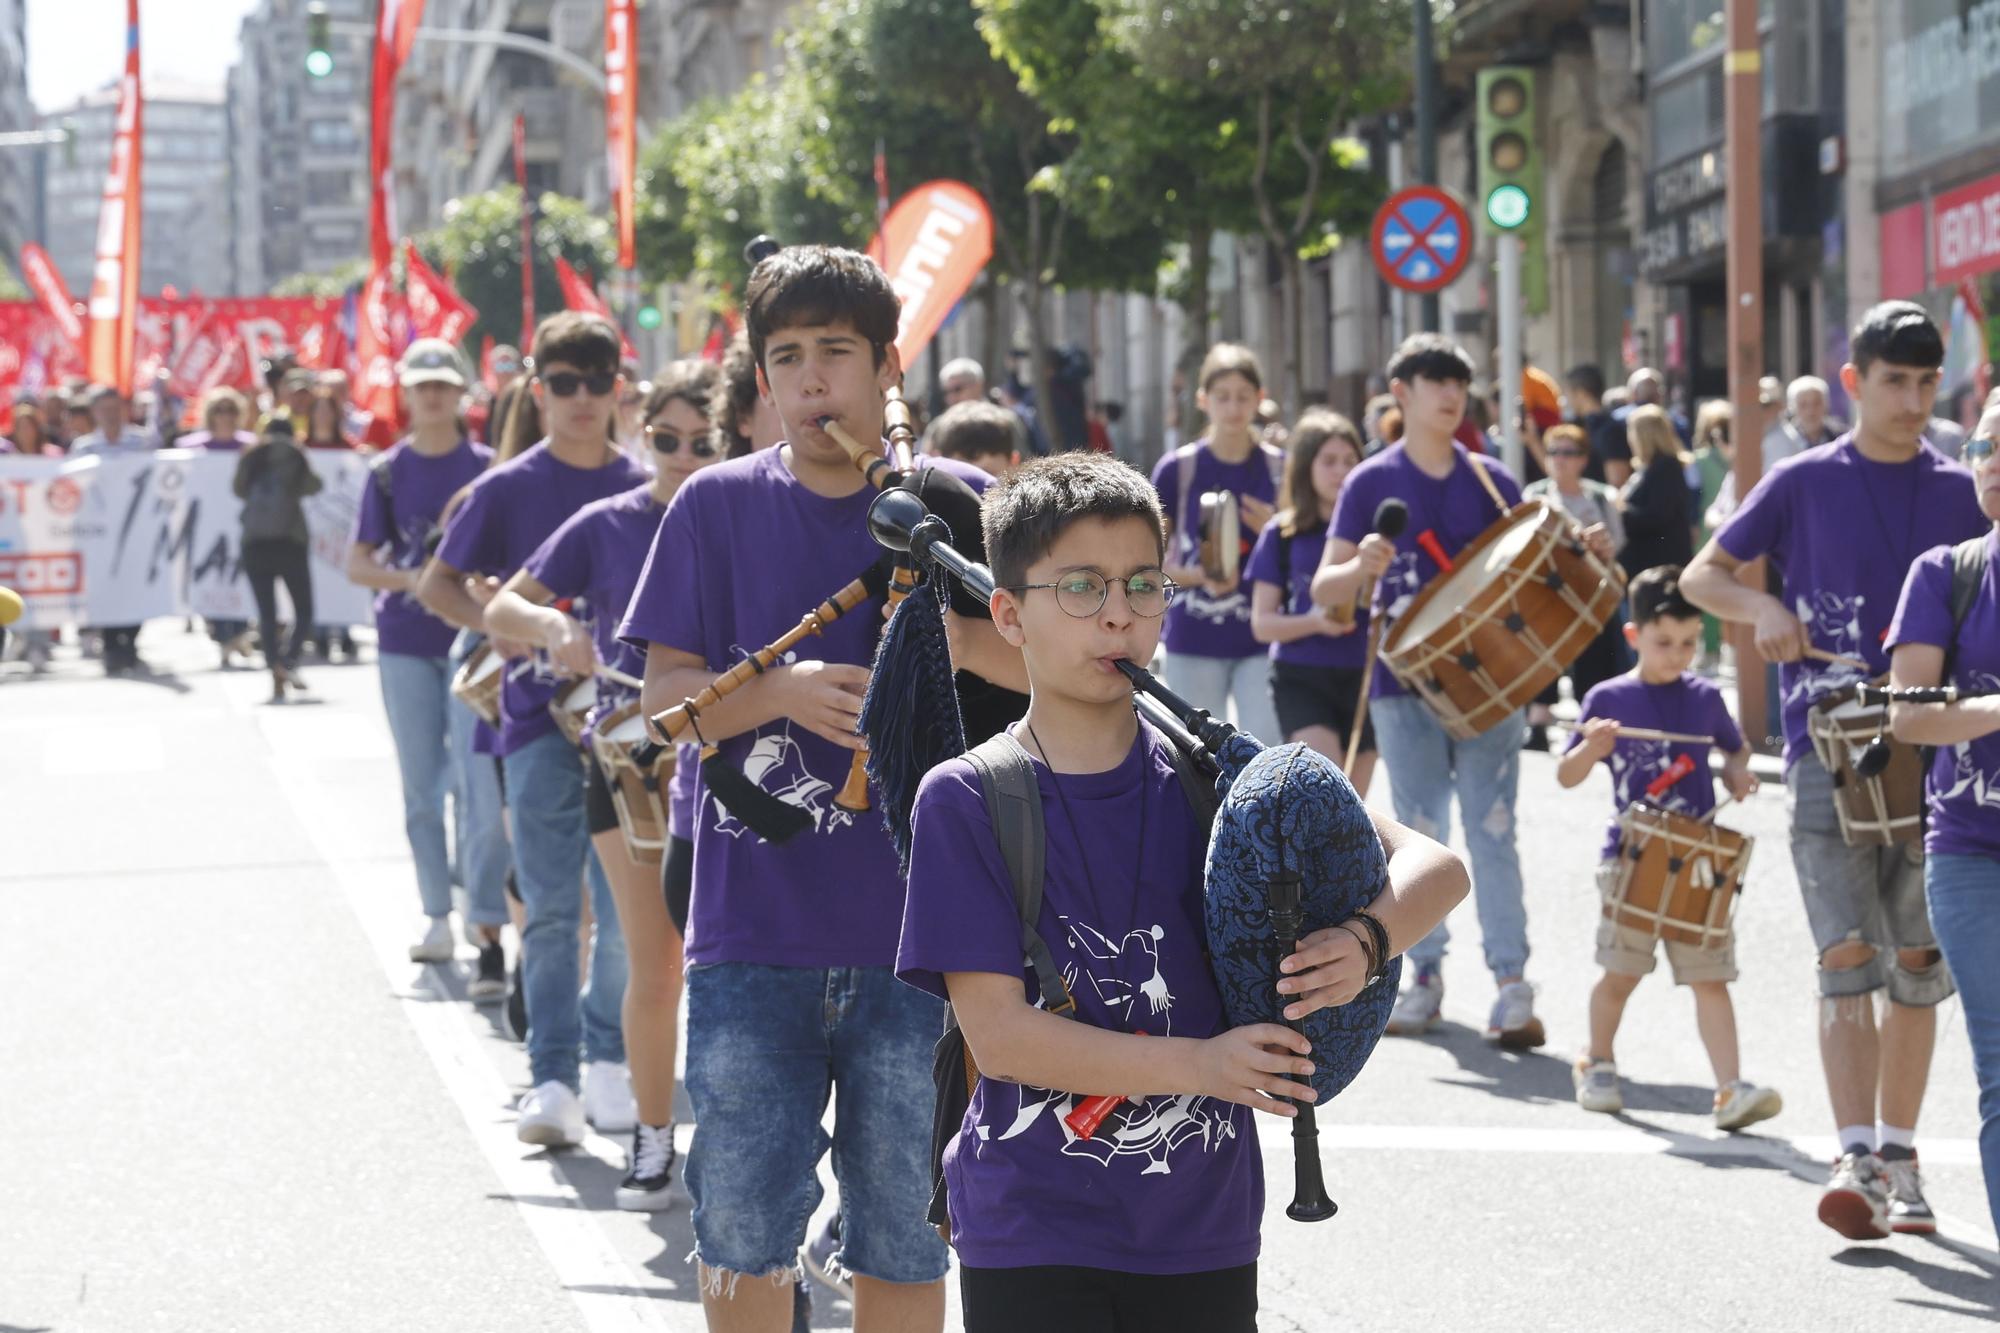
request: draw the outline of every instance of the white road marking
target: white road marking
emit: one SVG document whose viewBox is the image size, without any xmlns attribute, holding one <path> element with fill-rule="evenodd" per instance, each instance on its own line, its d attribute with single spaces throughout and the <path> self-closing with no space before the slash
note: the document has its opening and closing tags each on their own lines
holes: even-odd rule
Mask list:
<svg viewBox="0 0 2000 1333">
<path fill-rule="evenodd" d="M 114 727 L 85 727 L 47 737 L 43 746 L 43 774 L 53 777 L 75 777 L 128 776 L 165 771 L 166 747 L 161 726 L 137 720 Z"/>
</svg>

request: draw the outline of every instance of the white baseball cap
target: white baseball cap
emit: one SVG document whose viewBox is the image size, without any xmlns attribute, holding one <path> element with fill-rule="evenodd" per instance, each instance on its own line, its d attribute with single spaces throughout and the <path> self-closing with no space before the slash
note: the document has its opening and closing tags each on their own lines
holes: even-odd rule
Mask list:
<svg viewBox="0 0 2000 1333">
<path fill-rule="evenodd" d="M 450 343 L 438 338 L 425 338 L 414 341 L 405 352 L 398 365 L 399 383 L 406 388 L 426 383 L 446 383 L 462 388 L 466 385 L 466 374 L 462 358 Z"/>
</svg>

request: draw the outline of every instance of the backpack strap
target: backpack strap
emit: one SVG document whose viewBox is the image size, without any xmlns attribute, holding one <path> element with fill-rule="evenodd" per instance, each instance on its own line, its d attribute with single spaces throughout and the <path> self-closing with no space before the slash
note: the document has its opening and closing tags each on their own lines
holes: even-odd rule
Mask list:
<svg viewBox="0 0 2000 1333">
<path fill-rule="evenodd" d="M 1013 883 L 1017 910 L 1021 921 L 1024 958 L 1034 973 L 1045 1008 L 1052 1013 L 1072 1015 L 1075 1006 L 1050 953 L 1035 924 L 1039 916 L 1045 879 L 1046 830 L 1039 788 L 1026 750 L 1004 730 L 966 753 L 978 777 L 986 809 Z"/>
<path fill-rule="evenodd" d="M 1940 684 L 1949 684 L 1960 630 L 1970 613 L 1986 573 L 1988 535 L 1981 535 L 1956 545 L 1952 551 L 1951 585 L 1949 606 L 1952 625 L 1952 642 L 1946 646 L 1945 662 L 1940 677 Z"/>
<path fill-rule="evenodd" d="M 394 490 L 392 464 L 394 450 L 388 450 L 371 460 L 368 465 L 369 473 L 381 497 L 391 536 L 391 547 L 400 535 L 394 504 Z"/>
</svg>

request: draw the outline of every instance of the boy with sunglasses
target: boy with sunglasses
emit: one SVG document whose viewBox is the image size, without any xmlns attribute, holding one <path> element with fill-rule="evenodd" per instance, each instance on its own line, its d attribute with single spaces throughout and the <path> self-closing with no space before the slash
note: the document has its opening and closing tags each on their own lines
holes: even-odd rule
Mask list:
<svg viewBox="0 0 2000 1333">
<path fill-rule="evenodd" d="M 582 1141 L 586 1117 L 608 1134 L 630 1131 L 634 1118 L 620 1017 L 626 966 L 616 907 L 587 839 L 582 758 L 556 729 L 548 707 L 562 675 L 535 655 L 535 646 L 484 622 L 485 605 L 562 523 L 586 505 L 643 485 L 647 477 L 618 450 L 609 432 L 619 383 L 619 332 L 600 316 L 565 311 L 541 322 L 533 339 L 531 390 L 549 435 L 526 452 L 480 476 L 448 522 L 437 554 L 423 575 L 418 594 L 430 609 L 456 625 L 489 631 L 493 649 L 506 660 L 498 750 L 513 836 L 515 879 L 526 913 L 521 966 L 529 1027 L 531 1089 L 521 1100 L 516 1134 L 526 1143 L 571 1147 Z M 587 867 L 596 927 L 588 988 L 578 996 L 579 881 Z"/>
<path fill-rule="evenodd" d="M 831 1143 L 842 1208 L 840 1266 L 853 1275 L 856 1328 L 941 1328 L 946 1248 L 925 1221 L 929 1188 L 928 1136 L 918 1131 L 931 1106 L 930 1052 L 943 1023 L 939 1004 L 896 980 L 892 970 L 904 898 L 894 851 L 874 813 L 853 818 L 832 803 L 857 748 L 856 721 L 881 625 L 880 600 L 857 607 L 700 715 L 699 737 L 768 793 L 810 814 L 811 827 L 783 844 L 763 843 L 702 790 L 697 807 L 693 893 L 686 942 L 686 1090 L 697 1121 L 685 1173 L 708 1326 L 781 1332 L 791 1326 L 799 1247 L 822 1194 L 815 1166 L 830 1144 L 821 1124 L 831 1086 L 838 1105 Z M 745 315 L 760 391 L 786 425 L 786 444 L 704 468 L 672 500 L 620 633 L 647 650 L 644 708 L 652 716 L 699 693 L 716 675 L 797 625 L 800 617 L 881 557 L 864 524 L 874 490 L 824 425 L 834 419 L 857 441 L 881 441 L 886 390 L 899 381 L 898 299 L 878 266 L 854 251 L 800 245 L 760 261 L 745 290 Z M 1009 653 L 989 625 L 968 623 L 956 637 L 966 667 Z M 979 489 L 985 478 L 965 465 L 929 459 Z"/>
</svg>

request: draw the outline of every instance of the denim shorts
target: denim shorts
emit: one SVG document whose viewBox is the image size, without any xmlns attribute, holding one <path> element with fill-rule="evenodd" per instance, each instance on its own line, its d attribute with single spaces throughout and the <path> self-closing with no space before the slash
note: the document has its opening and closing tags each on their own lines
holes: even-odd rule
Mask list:
<svg viewBox="0 0 2000 1333">
<path fill-rule="evenodd" d="M 1786 776 L 1791 808 L 1791 852 L 1816 950 L 1820 955 L 1847 941 L 1873 945 L 1875 954 L 1858 967 L 1819 970 L 1820 991 L 1825 998 L 1865 994 L 1887 987 L 1891 1001 L 1913 1007 L 1933 1007 L 1953 994 L 1954 984 L 1943 961 L 1919 970 L 1903 967 L 1895 950 L 1937 950 L 1925 903 L 1921 847 L 1914 842 L 1889 846 L 1849 846 L 1840 833 L 1832 780 L 1817 755 L 1806 752 L 1791 766 Z"/>
<path fill-rule="evenodd" d="M 947 1246 L 926 1219 L 931 1188 L 932 1050 L 944 1026 L 943 1002 L 897 980 L 889 967 L 814 969 L 738 963 L 693 966 L 686 974 L 687 1050 L 685 1082 L 697 1124 L 686 1169 L 697 1255 L 708 1268 L 751 1278 L 792 1272 L 822 1192 L 815 1167 L 830 1146 L 840 1195 L 842 1248 L 835 1261 L 852 1273 L 894 1283 L 939 1281 L 948 1270 Z M 831 1138 L 822 1126 L 831 1091 L 836 1111 Z"/>
</svg>

